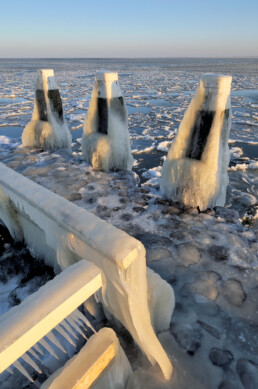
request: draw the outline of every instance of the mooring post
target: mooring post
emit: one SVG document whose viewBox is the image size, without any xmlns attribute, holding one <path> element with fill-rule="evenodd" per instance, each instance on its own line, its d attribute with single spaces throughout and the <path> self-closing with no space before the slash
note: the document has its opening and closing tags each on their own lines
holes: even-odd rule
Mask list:
<svg viewBox="0 0 258 389">
<path fill-rule="evenodd" d="M 55 80 L 53 69 L 44 69 L 42 70 L 38 70 L 37 75 L 37 82 L 34 103 L 34 109 L 32 119 L 25 128 L 22 135 L 22 140 L 23 146 L 27 146 L 50 149 L 51 148 L 71 148 L 71 134 L 66 124 L 63 112 L 62 102 L 59 90 Z"/>
<path fill-rule="evenodd" d="M 128 126 L 127 112 L 123 96 L 120 87 L 117 73 L 101 72 L 96 73 L 96 82 L 92 94 L 88 112 L 84 125 L 84 132 L 82 142 L 82 151 L 87 162 L 92 164 L 94 169 L 107 171 L 112 170 L 124 169 L 131 170 L 133 162 L 131 153 Z"/>
<path fill-rule="evenodd" d="M 201 78 L 199 87 L 186 112 L 178 130 L 177 136 L 173 141 L 166 160 L 163 165 L 162 172 L 161 189 L 165 197 L 173 201 L 181 203 L 187 207 L 198 207 L 202 210 L 216 206 L 224 206 L 226 195 L 226 189 L 228 182 L 227 169 L 229 162 L 230 156 L 228 144 L 228 139 L 231 126 L 231 106 L 230 91 L 232 76 L 206 74 Z"/>
</svg>

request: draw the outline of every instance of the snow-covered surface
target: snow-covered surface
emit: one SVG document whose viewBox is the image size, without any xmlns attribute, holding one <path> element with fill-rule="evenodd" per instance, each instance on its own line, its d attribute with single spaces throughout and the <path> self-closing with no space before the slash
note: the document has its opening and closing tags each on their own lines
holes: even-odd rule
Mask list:
<svg viewBox="0 0 258 389">
<path fill-rule="evenodd" d="M 173 141 L 166 160 L 163 165 L 162 172 L 161 189 L 165 197 L 175 202 L 178 202 L 188 207 L 198 207 L 203 210 L 217 206 L 224 206 L 226 199 L 226 190 L 228 183 L 227 169 L 228 167 L 230 156 L 228 145 L 228 141 L 231 124 L 231 107 L 230 90 L 232 77 L 228 76 L 214 75 L 203 75 L 200 81 L 200 85 L 186 112 L 178 130 L 177 135 Z"/>
<path fill-rule="evenodd" d="M 257 159 L 258 59 L 181 59 L 159 60 L 83 60 L 37 61 L 0 61 L 2 81 L 0 87 L 0 133 L 8 142 L 0 144 L 0 160 L 14 169 L 127 232 L 141 241 L 146 247 L 148 264 L 173 286 L 176 304 L 170 329 L 159 336 L 174 365 L 174 373 L 170 382 L 165 382 L 159 369 L 151 368 L 127 332 L 112 320 L 108 322 L 115 330 L 133 368 L 134 374 L 127 389 L 149 389 L 172 388 L 189 389 L 226 388 L 243 389 L 242 381 L 255 387 L 254 381 L 257 370 L 257 279 L 257 229 L 256 206 L 253 202 L 253 197 L 257 197 Z M 161 166 L 166 152 L 157 150 L 160 143 L 171 142 L 197 87 L 201 75 L 207 72 L 232 74 L 232 124 L 229 148 L 241 148 L 243 155 L 233 156 L 228 170 L 229 180 L 227 191 L 226 207 L 200 213 L 195 209 L 184 210 L 178 205 L 162 199 L 159 187 Z M 80 148 L 80 140 L 96 72 L 102 68 L 118 72 L 128 111 L 128 122 L 133 155 L 136 161 L 132 172 L 97 172 L 84 162 Z M 64 151 L 42 152 L 19 149 L 22 127 L 29 121 L 33 103 L 33 75 L 39 67 L 54 67 L 57 81 L 61 88 L 66 119 L 73 136 L 72 155 L 67 155 Z M 22 298 L 29 293 L 33 281 L 29 281 L 28 287 L 16 287 L 17 276 L 0 285 L 9 302 L 14 295 Z M 21 249 L 8 241 L 9 246 L 3 249 L 0 263 L 13 261 L 17 264 Z M 3 298 L 0 311 L 8 309 L 8 303 Z M 16 370 L 17 388 L 21 389 L 19 374 Z M 23 381 L 24 388 L 29 383 Z M 19 268 L 19 275 L 24 271 Z"/>
<path fill-rule="evenodd" d="M 82 143 L 82 152 L 87 162 L 91 163 L 94 169 L 107 171 L 111 170 L 124 169 L 131 170 L 133 163 L 131 152 L 128 128 L 128 123 L 127 112 L 124 100 L 118 81 L 118 77 L 117 73 L 112 73 L 98 72 L 96 76 L 96 83 L 93 89 L 89 105 L 89 109 L 84 123 Z"/>
</svg>

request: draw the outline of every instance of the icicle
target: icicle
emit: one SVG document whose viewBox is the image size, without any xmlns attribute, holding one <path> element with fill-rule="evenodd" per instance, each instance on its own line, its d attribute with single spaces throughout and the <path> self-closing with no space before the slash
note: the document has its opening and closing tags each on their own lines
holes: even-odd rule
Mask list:
<svg viewBox="0 0 258 389">
<path fill-rule="evenodd" d="M 34 357 L 34 358 L 41 362 L 41 359 L 35 351 L 31 348 L 27 351 Z"/>
<path fill-rule="evenodd" d="M 91 324 L 89 320 L 77 309 L 76 312 L 75 310 L 77 317 L 78 315 L 78 319 L 82 321 L 87 326 L 95 333 L 96 333 L 96 331 L 92 325 Z"/>
<path fill-rule="evenodd" d="M 17 359 L 13 364 L 13 365 L 16 369 L 20 371 L 20 373 L 24 375 L 27 379 L 33 383 L 34 381 L 27 371 L 21 364 Z"/>
<path fill-rule="evenodd" d="M 21 358 L 23 360 L 33 368 L 40 374 L 42 374 L 42 372 L 38 365 L 35 363 L 27 353 L 26 353 L 22 355 Z"/>
<path fill-rule="evenodd" d="M 68 324 L 66 320 L 67 319 L 63 320 L 60 324 L 65 328 L 66 331 L 67 329 L 68 333 L 71 333 L 77 340 L 79 339 L 77 334 L 75 330 L 69 325 Z"/>
<path fill-rule="evenodd" d="M 86 327 L 84 323 L 79 319 L 79 316 L 77 312 L 75 311 L 73 312 L 68 316 L 71 317 L 74 322 L 82 329 L 86 332 L 87 332 L 88 328 L 84 328 Z"/>
<path fill-rule="evenodd" d="M 57 359 L 59 360 L 59 357 L 57 355 L 47 342 L 42 338 L 39 342 L 45 349 Z"/>
<path fill-rule="evenodd" d="M 69 316 L 70 317 L 72 317 L 75 322 L 79 325 L 81 326 L 81 322 L 80 322 L 78 313 L 79 311 L 77 308 L 76 310 L 72 312 Z"/>
<path fill-rule="evenodd" d="M 41 355 L 44 356 L 44 353 L 38 345 L 39 344 L 34 344 L 34 346 L 29 350 L 34 350 Z"/>
<path fill-rule="evenodd" d="M 94 297 L 97 303 L 101 302 L 100 301 L 97 291 L 94 295 Z"/>
<path fill-rule="evenodd" d="M 6 370 L 11 374 L 15 374 L 14 373 L 12 369 L 10 365 Z"/>
<path fill-rule="evenodd" d="M 67 353 L 66 351 L 56 337 L 52 332 L 49 332 L 46 336 L 49 340 L 65 353 Z"/>
<path fill-rule="evenodd" d="M 72 339 L 63 328 L 59 325 L 54 328 L 71 344 L 75 347 L 76 347 L 76 346 Z"/>
<path fill-rule="evenodd" d="M 77 332 L 87 340 L 87 337 L 86 336 L 82 331 L 80 327 L 76 322 L 71 315 L 67 318 L 65 319 L 68 319 L 70 324 L 73 325 Z"/>
</svg>

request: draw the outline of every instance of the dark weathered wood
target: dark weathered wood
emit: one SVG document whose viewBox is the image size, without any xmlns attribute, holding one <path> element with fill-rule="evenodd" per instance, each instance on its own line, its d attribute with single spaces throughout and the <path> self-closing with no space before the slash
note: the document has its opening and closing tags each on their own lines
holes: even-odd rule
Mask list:
<svg viewBox="0 0 258 389">
<path fill-rule="evenodd" d="M 127 115 L 123 97 L 121 96 L 119 97 L 115 97 L 108 100 L 105 98 L 98 98 L 97 108 L 98 110 L 98 123 L 97 128 L 98 126 L 98 132 L 105 134 L 108 134 L 108 109 L 110 109 L 114 114 L 118 116 L 120 120 L 124 122 L 125 121 L 127 120 Z"/>
<path fill-rule="evenodd" d="M 35 97 L 39 115 L 39 120 L 44 121 L 48 121 L 47 112 L 47 106 L 45 97 L 45 93 L 43 90 L 37 89 L 36 92 Z"/>
<path fill-rule="evenodd" d="M 191 139 L 188 146 L 186 153 L 186 157 L 193 159 L 201 160 L 202 154 L 206 145 L 213 121 L 215 113 L 214 111 L 199 110 L 197 114 L 192 131 Z"/>
<path fill-rule="evenodd" d="M 59 90 L 57 89 L 53 89 L 55 90 L 48 90 L 48 95 L 52 112 L 53 112 L 57 113 L 60 120 L 63 121 L 63 113 L 62 102 Z"/>
<path fill-rule="evenodd" d="M 107 99 L 105 98 L 98 98 L 98 121 L 98 132 L 105 134 L 108 134 L 108 110 Z"/>
</svg>

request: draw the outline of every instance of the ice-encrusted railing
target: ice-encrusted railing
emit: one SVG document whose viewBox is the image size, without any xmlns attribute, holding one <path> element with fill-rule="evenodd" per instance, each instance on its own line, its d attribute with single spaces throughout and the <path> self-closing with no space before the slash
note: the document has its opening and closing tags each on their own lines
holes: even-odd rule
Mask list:
<svg viewBox="0 0 258 389">
<path fill-rule="evenodd" d="M 18 369 L 30 382 L 34 382 L 26 365 L 42 374 L 40 367 L 44 349 L 59 360 L 54 348 L 58 348 L 64 353 L 68 353 L 60 342 L 60 336 L 70 343 L 75 346 L 73 339 L 81 335 L 87 340 L 86 344 L 76 356 L 69 360 L 67 364 L 56 372 L 43 384 L 42 388 L 62 387 L 62 389 L 74 389 L 81 384 L 85 389 L 91 387 L 108 368 L 112 375 L 112 369 L 110 365 L 114 360 L 117 366 L 122 359 L 119 367 L 126 378 L 131 372 L 131 368 L 121 348 L 113 330 L 106 328 L 102 329 L 97 333 L 89 321 L 77 308 L 102 287 L 101 270 L 91 263 L 83 260 L 70 266 L 34 293 L 26 298 L 21 304 L 13 308 L 0 318 L 0 374 L 5 370 L 12 374 L 14 368 Z M 90 328 L 94 334 L 89 337 L 87 328 Z M 58 332 L 59 338 L 52 332 L 54 328 Z"/>
<path fill-rule="evenodd" d="M 16 368 L 30 380 L 33 381 L 26 369 L 18 360 L 20 358 L 41 373 L 39 366 L 35 363 L 35 358 L 39 360 L 42 352 L 39 345 L 56 357 L 54 349 L 43 338 L 45 336 L 66 354 L 66 351 L 56 337 L 51 331 L 55 328 L 58 333 L 71 343 L 74 344 L 72 338 L 69 333 L 73 336 L 78 332 L 86 339 L 86 336 L 80 327 L 85 325 L 95 331 L 88 320 L 77 308 L 82 304 L 102 286 L 101 271 L 94 265 L 83 260 L 66 269 L 60 274 L 43 286 L 36 292 L 26 298 L 23 302 L 0 317 L 0 374 L 6 369 L 12 373 L 11 365 Z"/>
<path fill-rule="evenodd" d="M 68 201 L 62 197 L 44 188 L 0 163 L 0 218 L 8 228 L 12 236 L 16 239 L 25 241 L 33 254 L 44 258 L 46 262 L 58 270 L 63 269 L 83 258 L 97 265 L 102 271 L 103 286 L 99 297 L 105 308 L 119 320 L 128 330 L 152 363 L 158 363 L 164 375 L 167 379 L 171 376 L 173 369 L 170 361 L 156 335 L 152 326 L 150 311 L 147 298 L 147 278 L 145 248 L 139 241 L 85 210 Z M 169 323 L 173 308 L 167 304 L 165 308 Z M 159 284 L 157 288 L 162 289 L 163 285 Z M 155 318 L 152 310 L 152 319 Z"/>
</svg>

